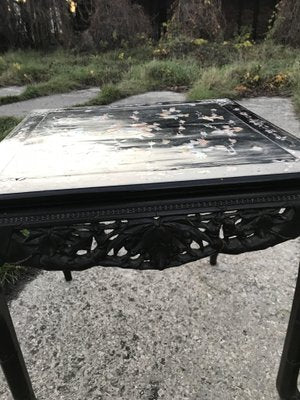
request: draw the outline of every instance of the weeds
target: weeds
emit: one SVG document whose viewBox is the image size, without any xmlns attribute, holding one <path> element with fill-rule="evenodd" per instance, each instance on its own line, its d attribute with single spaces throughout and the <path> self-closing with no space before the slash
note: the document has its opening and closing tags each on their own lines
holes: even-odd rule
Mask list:
<svg viewBox="0 0 300 400">
<path fill-rule="evenodd" d="M 25 269 L 24 267 L 17 266 L 9 264 L 4 264 L 4 265 L 0 267 L 0 285 L 2 286 L 15 283 L 21 278 L 24 273 Z"/>
<path fill-rule="evenodd" d="M 7 135 L 20 121 L 20 119 L 12 117 L 0 117 L 0 141 L 4 139 Z"/>
<path fill-rule="evenodd" d="M 131 67 L 151 59 L 152 57 L 152 48 L 145 46 L 140 49 L 126 49 L 118 50 L 97 54 L 85 54 L 77 55 L 70 52 L 56 51 L 56 52 L 44 54 L 40 52 L 28 51 L 9 52 L 0 57 L 0 86 L 15 85 L 27 85 L 26 91 L 19 96 L 11 96 L 0 98 L 0 105 L 26 100 L 45 95 L 67 92 L 75 89 L 112 84 L 116 83 L 120 80 L 124 73 L 128 72 Z"/>
<path fill-rule="evenodd" d="M 165 36 L 156 47 L 150 44 L 141 47 L 131 48 L 125 47 L 112 51 L 93 54 L 76 54 L 71 52 L 61 51 L 46 54 L 32 51 L 9 52 L 0 57 L 0 86 L 12 84 L 27 84 L 27 89 L 21 95 L 0 98 L 0 105 L 50 94 L 59 93 L 92 86 L 100 86 L 102 92 L 88 104 L 108 104 L 124 97 L 154 90 L 165 90 L 188 91 L 189 99 L 201 99 L 221 97 L 238 97 L 262 95 L 290 95 L 300 111 L 300 50 L 278 45 L 269 40 L 256 45 L 245 35 L 228 42 L 210 42 L 201 38 L 193 39 L 180 35 L 176 37 Z"/>
<path fill-rule="evenodd" d="M 152 60 L 150 62 L 134 66 L 126 73 L 118 84 L 105 86 L 97 98 L 88 103 L 91 105 L 108 104 L 113 101 L 129 96 L 141 93 L 148 91 L 170 89 L 177 90 L 187 90 L 199 76 L 200 72 L 200 67 L 192 60 L 188 61 L 176 60 Z"/>
</svg>

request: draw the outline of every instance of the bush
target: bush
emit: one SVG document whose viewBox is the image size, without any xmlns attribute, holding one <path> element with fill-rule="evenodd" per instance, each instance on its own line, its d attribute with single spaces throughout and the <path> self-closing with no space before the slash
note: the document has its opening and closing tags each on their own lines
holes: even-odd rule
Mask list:
<svg viewBox="0 0 300 400">
<path fill-rule="evenodd" d="M 12 48 L 24 48 L 29 47 L 39 49 L 46 49 L 52 46 L 63 45 L 68 46 L 73 36 L 71 33 L 70 14 L 68 8 L 68 3 L 64 0 L 26 0 L 21 1 L 9 0 L 0 0 L 0 51 L 6 50 Z"/>
<path fill-rule="evenodd" d="M 202 38 L 212 40 L 219 39 L 223 37 L 224 20 L 222 8 L 222 0 L 176 0 L 174 7 L 174 12 L 168 27 L 168 31 L 173 37 L 180 33 L 193 38 Z"/>
<path fill-rule="evenodd" d="M 199 70 L 198 66 L 194 62 L 188 63 L 189 62 L 171 61 L 152 61 L 144 65 L 142 72 L 142 77 L 151 87 L 156 88 L 160 87 L 163 88 L 183 86 L 189 86 L 197 77 Z"/>
<path fill-rule="evenodd" d="M 275 21 L 274 26 L 270 34 L 273 39 L 279 43 L 284 44 L 295 46 L 300 46 L 300 2 L 297 0 L 282 0 L 279 2 L 277 18 Z"/>
<path fill-rule="evenodd" d="M 102 88 L 100 95 L 94 101 L 93 99 L 93 104 L 95 105 L 99 104 L 100 105 L 104 105 L 109 104 L 122 98 L 123 96 L 120 90 L 116 86 L 112 85 L 107 85 Z"/>
<path fill-rule="evenodd" d="M 210 42 L 204 39 L 198 38 L 199 39 L 194 39 L 181 35 L 174 37 L 168 35 L 163 37 L 158 46 L 154 51 L 154 56 L 161 59 L 170 58 L 184 59 L 186 56 L 190 56 L 194 58 L 203 66 L 219 65 L 221 66 L 229 63 L 235 60 L 241 52 L 241 50 L 237 48 L 233 42 Z"/>
<path fill-rule="evenodd" d="M 132 4 L 130 0 L 95 0 L 95 10 L 94 14 L 91 18 L 90 26 L 88 30 L 88 33 L 93 40 L 96 49 L 103 49 L 115 47 L 127 44 L 135 44 L 141 39 L 145 39 L 151 32 L 151 24 L 149 19 L 144 12 L 142 7 L 136 4 Z"/>
<path fill-rule="evenodd" d="M 223 68 L 212 67 L 204 70 L 201 77 L 195 84 L 189 93 L 188 98 L 192 100 L 228 97 L 232 98 L 236 97 L 238 93 L 235 89 L 239 84 L 239 80 L 237 76 L 235 68 L 231 66 L 221 67 Z"/>
</svg>

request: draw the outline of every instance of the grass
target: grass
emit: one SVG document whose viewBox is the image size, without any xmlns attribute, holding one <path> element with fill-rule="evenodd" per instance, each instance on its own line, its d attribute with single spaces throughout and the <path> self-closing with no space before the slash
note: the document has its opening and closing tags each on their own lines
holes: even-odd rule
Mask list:
<svg viewBox="0 0 300 400">
<path fill-rule="evenodd" d="M 219 57 L 214 61 L 210 58 L 210 66 L 207 59 L 203 62 L 203 54 L 188 50 L 184 57 L 179 58 L 179 54 L 169 52 L 161 48 L 154 50 L 155 58 L 149 61 L 132 66 L 128 71 L 122 74 L 118 82 L 105 85 L 97 98 L 88 103 L 94 105 L 108 104 L 122 98 L 152 90 L 160 90 L 169 89 L 179 91 L 187 91 L 187 97 L 191 100 L 197 100 L 222 97 L 238 98 L 262 95 L 272 95 L 291 96 L 298 111 L 300 112 L 300 50 L 276 45 L 269 41 L 256 45 L 248 44 L 246 48 L 232 47 L 236 50 L 230 50 L 226 63 L 222 63 Z M 212 44 L 214 51 L 216 45 Z M 204 53 L 208 53 L 207 47 Z M 210 45 L 205 43 L 205 47 Z"/>
<path fill-rule="evenodd" d="M 275 95 L 294 96 L 294 100 L 296 101 L 295 95 L 299 87 L 300 79 L 299 67 L 300 59 L 300 50 L 286 48 L 269 43 L 263 43 L 263 44 L 255 46 L 247 51 L 236 61 L 224 66 L 211 67 L 204 69 L 199 80 L 194 84 L 192 89 L 189 93 L 189 99 L 195 99 L 213 97 L 229 97 L 236 98 L 245 96 L 270 95 Z"/>
<path fill-rule="evenodd" d="M 187 90 L 199 76 L 201 70 L 198 64 L 193 60 L 177 60 L 154 60 L 131 67 L 129 71 L 124 74 L 122 78 L 117 84 L 105 86 L 96 98 L 89 102 L 90 105 L 97 105 L 106 104 L 124 97 L 149 91 L 170 89 L 177 90 Z"/>
<path fill-rule="evenodd" d="M 0 117 L 0 141 L 4 139 L 7 135 L 21 120 L 17 118 L 13 117 Z"/>
<path fill-rule="evenodd" d="M 91 86 L 101 86 L 102 92 L 89 104 L 106 104 L 127 96 L 151 90 L 162 90 L 167 89 L 187 91 L 189 99 L 200 99 L 222 97 L 238 97 L 265 94 L 291 95 L 298 109 L 300 109 L 300 76 L 299 72 L 300 58 L 300 50 L 276 45 L 269 41 L 256 45 L 251 45 L 250 41 L 238 42 L 211 43 L 204 41 L 179 37 L 162 41 L 156 47 L 149 45 L 134 49 L 123 49 L 97 54 L 76 54 L 65 51 L 57 51 L 45 54 L 32 51 L 19 51 L 6 53 L 0 57 L 0 86 L 11 85 L 27 85 L 25 92 L 20 95 L 0 98 L 0 104 L 4 104 Z"/>
<path fill-rule="evenodd" d="M 28 51 L 18 51 L 6 53 L 0 57 L 0 86 L 17 85 L 27 85 L 25 92 L 18 96 L 9 96 L 0 98 L 0 105 L 7 104 L 46 95 L 71 91 L 71 90 L 93 86 L 101 86 L 118 82 L 121 76 L 129 70 L 134 65 L 136 65 L 152 57 L 152 48 L 145 46 L 140 48 L 123 50 L 118 50 L 97 54 L 80 54 L 80 55 L 65 51 L 58 51 L 44 54 L 40 52 Z"/>
<path fill-rule="evenodd" d="M 155 46 L 150 44 L 133 49 L 127 48 L 95 54 L 79 54 L 60 50 L 45 54 L 33 51 L 18 51 L 5 53 L 0 58 L 0 86 L 13 85 L 27 85 L 27 89 L 19 96 L 11 96 L 0 98 L 0 105 L 56 93 L 60 93 L 92 86 L 101 86 L 100 95 L 87 104 L 97 105 L 106 104 L 128 96 L 154 90 L 166 90 L 187 91 L 189 99 L 193 100 L 222 97 L 235 98 L 260 95 L 280 95 L 291 96 L 299 113 L 300 111 L 300 49 L 293 49 L 275 44 L 269 40 L 256 45 L 246 40 L 239 39 L 229 42 L 212 43 L 199 39 L 194 40 L 185 37 L 165 38 Z"/>
<path fill-rule="evenodd" d="M 26 270 L 24 267 L 17 266 L 8 264 L 4 264 L 0 269 L 0 285 L 2 286 L 11 285 L 15 284 L 18 280 L 22 278 L 23 275 Z"/>
</svg>

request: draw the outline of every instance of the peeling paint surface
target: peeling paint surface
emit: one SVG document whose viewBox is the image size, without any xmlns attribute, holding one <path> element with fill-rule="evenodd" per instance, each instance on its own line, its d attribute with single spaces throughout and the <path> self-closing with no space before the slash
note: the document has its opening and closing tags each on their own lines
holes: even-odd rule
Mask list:
<svg viewBox="0 0 300 400">
<path fill-rule="evenodd" d="M 130 107 L 100 107 L 48 110 L 37 111 L 31 114 L 0 144 L 0 172 L 1 193 L 14 193 L 31 191 L 95 187 L 209 179 L 219 179 L 243 176 L 251 176 L 300 172 L 300 140 L 256 116 L 244 108 L 229 100 L 189 103 L 180 103 Z"/>
</svg>

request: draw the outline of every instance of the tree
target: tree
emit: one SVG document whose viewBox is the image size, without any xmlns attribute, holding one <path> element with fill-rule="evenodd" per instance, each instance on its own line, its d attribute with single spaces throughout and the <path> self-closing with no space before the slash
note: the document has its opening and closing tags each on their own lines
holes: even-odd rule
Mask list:
<svg viewBox="0 0 300 400">
<path fill-rule="evenodd" d="M 279 43 L 284 44 L 295 46 L 300 46 L 300 0 L 281 0 L 278 5 L 278 10 L 277 17 L 275 21 L 274 26 L 269 36 Z"/>
<path fill-rule="evenodd" d="M 171 21 L 170 28 L 174 31 L 178 30 L 179 32 L 191 37 L 202 38 L 213 40 L 223 37 L 224 26 L 225 22 L 222 7 L 222 0 L 176 0 L 174 6 L 174 13 Z"/>
<path fill-rule="evenodd" d="M 51 46 L 62 45 L 68 45 L 72 36 L 70 29 L 70 18 L 67 0 L 0 0 L 0 37 L 2 46 L 1 50 L 5 50 L 9 48 L 24 48 L 29 47 L 39 49 L 45 49 Z"/>
<path fill-rule="evenodd" d="M 95 9 L 90 21 L 90 25 L 86 33 L 87 33 L 92 37 L 95 47 L 96 48 L 111 47 L 116 47 L 125 42 L 128 44 L 134 44 L 141 35 L 148 35 L 151 31 L 151 24 L 143 9 L 140 5 L 134 4 L 129 0 L 94 0 L 94 5 Z"/>
</svg>

